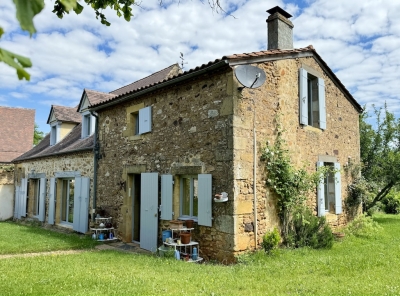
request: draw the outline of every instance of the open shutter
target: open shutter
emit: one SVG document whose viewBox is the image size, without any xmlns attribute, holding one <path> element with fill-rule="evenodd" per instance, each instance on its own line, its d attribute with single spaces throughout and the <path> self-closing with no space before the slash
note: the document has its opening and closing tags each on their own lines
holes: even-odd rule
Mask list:
<svg viewBox="0 0 400 296">
<path fill-rule="evenodd" d="M 73 230 L 78 231 L 79 231 L 79 216 L 80 212 L 79 207 L 81 199 L 81 192 L 82 178 L 80 177 L 75 177 L 74 186 L 74 200 L 73 219 Z"/>
<path fill-rule="evenodd" d="M 317 197 L 318 215 L 319 217 L 324 216 L 325 216 L 325 203 L 324 184 L 324 179 L 322 175 L 321 174 L 317 190 Z M 317 162 L 317 168 L 325 166 L 323 162 Z"/>
<path fill-rule="evenodd" d="M 324 79 L 318 77 L 318 92 L 319 112 L 319 127 L 324 130 L 326 129 L 326 108 L 325 89 Z"/>
<path fill-rule="evenodd" d="M 19 202 L 20 188 L 21 186 L 16 185 L 15 188 L 15 194 L 14 198 L 15 196 L 14 203 L 14 216 L 12 216 L 16 219 L 19 219 L 18 215 L 19 211 Z"/>
<path fill-rule="evenodd" d="M 90 183 L 90 178 L 88 177 L 81 177 L 81 195 L 79 207 L 79 232 L 84 233 L 86 233 L 88 229 L 88 225 L 89 205 Z M 76 217 L 74 215 L 74 221 Z"/>
<path fill-rule="evenodd" d="M 211 227 L 212 225 L 212 174 L 199 174 L 198 177 L 198 225 L 208 226 Z"/>
<path fill-rule="evenodd" d="M 161 178 L 161 219 L 166 220 L 171 220 L 173 215 L 172 211 L 173 191 L 173 182 L 172 175 L 162 175 Z"/>
<path fill-rule="evenodd" d="M 308 84 L 307 72 L 305 69 L 301 68 L 299 70 L 299 104 L 300 120 L 300 124 L 307 125 L 308 125 L 308 87 L 307 82 Z"/>
<path fill-rule="evenodd" d="M 48 210 L 48 224 L 54 225 L 55 205 L 55 178 L 51 178 L 50 181 L 49 201 Z"/>
<path fill-rule="evenodd" d="M 340 164 L 338 163 L 334 163 L 335 173 L 335 213 L 337 214 L 341 214 L 342 212 L 342 207 L 341 188 L 341 179 Z"/>
<path fill-rule="evenodd" d="M 40 178 L 39 195 L 39 214 L 38 218 L 41 222 L 45 221 L 45 202 L 46 184 L 46 178 Z"/>
<path fill-rule="evenodd" d="M 157 250 L 158 228 L 158 173 L 141 173 L 141 204 L 140 227 L 140 248 L 154 252 Z"/>
<path fill-rule="evenodd" d="M 152 120 L 151 119 L 151 106 L 145 108 L 143 108 L 139 110 L 139 134 L 141 134 L 146 133 L 151 131 Z"/>
<path fill-rule="evenodd" d="M 91 120 L 90 127 L 90 135 L 94 134 L 95 130 L 96 122 L 96 117 L 92 115 L 90 115 L 90 122 Z"/>
<path fill-rule="evenodd" d="M 19 218 L 24 217 L 26 217 L 26 211 L 27 193 L 27 178 L 22 178 L 21 181 L 21 188 L 19 205 L 20 207 Z"/>
</svg>

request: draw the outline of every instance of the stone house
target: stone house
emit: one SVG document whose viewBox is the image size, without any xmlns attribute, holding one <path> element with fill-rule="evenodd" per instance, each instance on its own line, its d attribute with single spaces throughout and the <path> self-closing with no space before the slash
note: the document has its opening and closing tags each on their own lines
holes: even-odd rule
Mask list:
<svg viewBox="0 0 400 296">
<path fill-rule="evenodd" d="M 12 160 L 32 148 L 33 144 L 34 125 L 35 115 L 35 110 L 31 109 L 4 107 L 0 106 L 0 221 L 6 220 L 12 218 L 13 214 L 13 198 L 14 184 Z"/>
<path fill-rule="evenodd" d="M 112 97 L 90 106 L 89 110 L 97 114 L 97 137 L 99 153 L 97 172 L 96 206 L 106 208 L 114 220 L 118 235 L 125 242 L 138 242 L 142 248 L 154 251 L 161 244 L 160 235 L 170 219 L 193 219 L 196 223 L 192 238 L 198 241 L 201 257 L 230 263 L 236 254 L 259 247 L 264 233 L 278 225 L 275 199 L 266 186 L 265 164 L 260 160 L 261 150 L 267 140 L 275 140 L 276 116 L 281 116 L 286 141 L 294 163 L 299 166 L 306 162 L 311 172 L 317 166 L 333 166 L 338 169 L 308 202 L 317 215 L 326 215 L 333 225 L 346 224 L 347 216 L 343 208 L 348 180 L 342 170 L 348 161 L 359 162 L 359 139 L 358 118 L 361 107 L 312 46 L 293 49 L 291 15 L 277 6 L 268 11 L 268 50 L 264 51 L 226 56 L 175 76 L 129 91 L 122 91 Z M 255 67 L 257 74 L 247 84 L 238 73 L 240 67 L 242 74 Z M 228 200 L 224 202 L 214 200 L 215 193 L 228 192 Z M 265 82 L 254 88 L 254 82 L 265 73 Z"/>
<path fill-rule="evenodd" d="M 50 126 L 50 133 L 35 147 L 13 160 L 15 167 L 15 196 L 14 219 L 27 219 L 36 220 L 46 225 L 53 225 L 83 233 L 87 233 L 92 211 L 89 209 L 96 208 L 94 198 L 96 190 L 96 164 L 98 152 L 95 141 L 95 120 L 96 114 L 91 113 L 88 108 L 91 104 L 95 104 L 107 99 L 115 97 L 119 91 L 131 91 L 139 87 L 143 84 L 153 83 L 178 73 L 179 66 L 173 65 L 143 79 L 123 87 L 110 93 L 103 93 L 87 89 L 83 91 L 78 107 L 52 106 L 49 115 L 47 122 Z"/>
</svg>

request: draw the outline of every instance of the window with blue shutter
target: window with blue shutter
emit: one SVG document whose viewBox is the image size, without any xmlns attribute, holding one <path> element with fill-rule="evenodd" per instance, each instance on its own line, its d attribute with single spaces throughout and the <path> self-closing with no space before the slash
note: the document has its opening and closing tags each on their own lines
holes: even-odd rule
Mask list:
<svg viewBox="0 0 400 296">
<path fill-rule="evenodd" d="M 324 176 L 321 174 L 317 189 L 317 197 L 318 215 L 319 217 L 324 216 L 325 216 L 325 185 L 324 187 L 325 180 Z M 317 168 L 323 167 L 325 163 L 321 162 L 317 162 Z"/>
<path fill-rule="evenodd" d="M 317 162 L 317 168 L 324 167 L 328 168 L 326 172 L 325 176 L 321 176 L 320 181 L 317 188 L 317 196 L 318 216 L 323 216 L 327 213 L 336 214 L 341 214 L 342 212 L 341 182 L 340 163 L 321 162 Z"/>
<path fill-rule="evenodd" d="M 139 110 L 139 117 L 138 122 L 139 120 L 139 126 L 138 130 L 139 134 L 141 134 L 146 133 L 151 131 L 152 120 L 150 119 L 152 118 L 151 113 L 151 106 L 148 107 L 144 108 L 143 108 Z"/>
<path fill-rule="evenodd" d="M 49 201 L 48 210 L 48 224 L 54 225 L 55 209 L 55 193 L 56 195 L 55 188 L 55 178 L 51 178 L 50 181 Z"/>
<path fill-rule="evenodd" d="M 311 74 L 304 68 L 299 68 L 299 109 L 300 119 L 299 117 L 300 124 L 307 125 L 322 129 L 326 129 L 326 109 L 325 86 L 324 80 L 320 77 L 315 76 Z"/>
<path fill-rule="evenodd" d="M 45 221 L 45 206 L 46 188 L 46 178 L 40 178 L 39 195 L 39 207 L 38 220 L 42 222 Z"/>
<path fill-rule="evenodd" d="M 73 196 L 74 201 L 73 206 L 74 204 L 73 213 L 73 230 L 81 233 L 85 233 L 87 231 L 88 223 L 89 198 L 90 186 L 90 178 L 86 177 L 76 177 L 74 184 L 74 198 Z"/>
<path fill-rule="evenodd" d="M 341 214 L 342 212 L 342 206 L 341 187 L 341 179 L 340 164 L 338 163 L 334 163 L 335 173 L 335 213 L 337 214 Z"/>
</svg>

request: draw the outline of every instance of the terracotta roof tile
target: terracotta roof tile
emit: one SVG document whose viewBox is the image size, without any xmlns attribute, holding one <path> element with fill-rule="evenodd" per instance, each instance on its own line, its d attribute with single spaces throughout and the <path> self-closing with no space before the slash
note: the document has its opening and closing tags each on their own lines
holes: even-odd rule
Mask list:
<svg viewBox="0 0 400 296">
<path fill-rule="evenodd" d="M 33 140 L 35 116 L 35 110 L 31 109 L 4 107 L 0 107 L 0 163 L 10 163 L 15 158 L 32 148 L 33 144 Z"/>
<path fill-rule="evenodd" d="M 87 96 L 91 106 L 99 103 L 105 100 L 110 99 L 111 99 L 117 95 L 110 93 L 106 93 L 93 90 L 86 89 L 84 90 Z"/>
<path fill-rule="evenodd" d="M 82 119 L 82 118 L 81 114 L 77 112 L 77 107 L 70 107 L 53 105 L 52 106 L 49 117 L 47 123 L 50 123 L 51 115 L 54 114 L 54 115 L 57 120 L 57 121 L 66 122 L 80 123 Z"/>
</svg>

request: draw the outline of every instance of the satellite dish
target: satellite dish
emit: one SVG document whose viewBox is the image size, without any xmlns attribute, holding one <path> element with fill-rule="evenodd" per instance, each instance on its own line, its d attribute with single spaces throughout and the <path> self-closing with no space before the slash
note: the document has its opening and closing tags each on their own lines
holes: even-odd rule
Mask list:
<svg viewBox="0 0 400 296">
<path fill-rule="evenodd" d="M 266 75 L 264 71 L 261 69 L 255 66 L 249 65 L 240 65 L 236 67 L 234 71 L 237 79 L 240 83 L 246 87 L 251 88 L 256 88 L 260 87 L 264 83 L 266 79 Z"/>
</svg>

